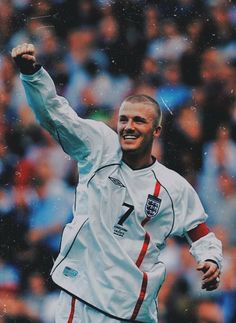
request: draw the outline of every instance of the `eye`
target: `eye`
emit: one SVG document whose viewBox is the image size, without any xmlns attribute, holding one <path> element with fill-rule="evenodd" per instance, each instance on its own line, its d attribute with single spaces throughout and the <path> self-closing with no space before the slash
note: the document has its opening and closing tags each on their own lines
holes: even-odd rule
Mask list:
<svg viewBox="0 0 236 323">
<path fill-rule="evenodd" d="M 134 120 L 135 123 L 140 124 L 145 124 L 146 123 L 146 119 L 139 117 L 135 117 Z"/>
<path fill-rule="evenodd" d="M 119 118 L 119 122 L 122 123 L 126 123 L 128 119 L 126 117 L 122 116 Z"/>
</svg>

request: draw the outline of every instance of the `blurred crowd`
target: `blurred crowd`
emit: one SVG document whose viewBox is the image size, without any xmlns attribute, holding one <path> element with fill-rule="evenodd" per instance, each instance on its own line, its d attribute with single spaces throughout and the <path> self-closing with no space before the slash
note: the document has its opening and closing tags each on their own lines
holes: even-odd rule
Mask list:
<svg viewBox="0 0 236 323">
<path fill-rule="evenodd" d="M 159 306 L 160 323 L 236 323 L 236 91 L 236 1 L 230 0 L 69 0 L 0 0 L 0 254 L 0 323 L 52 323 L 58 291 L 49 278 L 50 269 L 59 250 L 61 233 L 65 224 L 71 220 L 74 192 L 78 177 L 75 164 L 37 123 L 28 106 L 18 73 L 9 55 L 12 48 L 20 43 L 29 42 L 36 46 L 38 61 L 48 70 L 56 85 L 58 93 L 65 96 L 79 116 L 104 121 L 115 129 L 119 104 L 128 95 L 136 93 L 146 93 L 158 101 L 164 114 L 162 138 L 154 145 L 153 153 L 159 161 L 183 175 L 196 189 L 209 216 L 208 225 L 224 243 L 224 264 L 219 291 L 205 293 L 200 287 L 200 275 L 196 270 L 186 242 L 181 239 L 170 239 L 162 255 L 168 271 L 167 278 L 160 293 Z"/>
</svg>

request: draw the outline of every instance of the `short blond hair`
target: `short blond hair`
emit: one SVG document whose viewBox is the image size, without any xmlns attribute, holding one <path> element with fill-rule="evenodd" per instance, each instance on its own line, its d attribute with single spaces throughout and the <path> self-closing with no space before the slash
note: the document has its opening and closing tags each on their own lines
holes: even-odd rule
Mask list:
<svg viewBox="0 0 236 323">
<path fill-rule="evenodd" d="M 125 98 L 123 102 L 140 103 L 147 103 L 153 105 L 155 108 L 156 113 L 155 126 L 161 126 L 162 118 L 162 112 L 158 103 L 156 100 L 149 96 L 144 94 L 134 94 L 136 95 L 132 95 Z"/>
</svg>

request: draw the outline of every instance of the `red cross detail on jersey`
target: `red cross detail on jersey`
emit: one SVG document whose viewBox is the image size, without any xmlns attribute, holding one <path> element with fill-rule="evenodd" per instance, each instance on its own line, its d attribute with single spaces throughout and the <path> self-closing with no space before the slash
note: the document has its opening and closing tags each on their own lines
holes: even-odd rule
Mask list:
<svg viewBox="0 0 236 323">
<path fill-rule="evenodd" d="M 142 284 L 139 296 L 133 311 L 131 318 L 131 320 L 135 320 L 138 314 L 144 300 L 146 292 L 146 289 L 148 281 L 148 277 L 146 272 L 143 272 L 143 277 Z M 150 236 L 148 232 L 146 232 L 144 238 L 143 244 L 140 252 L 138 257 L 136 261 L 136 265 L 139 269 L 141 265 L 148 249 L 149 244 L 150 240 Z M 147 197 L 151 196 L 154 201 L 154 198 L 156 202 L 156 198 L 157 199 L 161 201 L 158 197 L 160 190 L 161 185 L 157 180 L 155 187 L 154 194 Z M 153 216 L 149 216 L 147 215 L 145 219 L 142 221 L 141 225 L 144 226 Z M 155 216 L 158 212 L 160 205 L 160 201 L 159 203 L 159 207 L 155 206 L 153 209 L 155 210 L 155 215 L 153 214 Z M 146 210 L 147 202 L 146 204 L 145 208 Z"/>
<path fill-rule="evenodd" d="M 144 226 L 149 220 L 157 215 L 160 207 L 161 201 L 161 200 L 158 196 L 160 192 L 160 188 L 161 186 L 159 182 L 157 181 L 155 185 L 154 195 L 149 194 L 147 200 L 145 207 L 146 218 L 142 221 L 141 225 Z"/>
</svg>

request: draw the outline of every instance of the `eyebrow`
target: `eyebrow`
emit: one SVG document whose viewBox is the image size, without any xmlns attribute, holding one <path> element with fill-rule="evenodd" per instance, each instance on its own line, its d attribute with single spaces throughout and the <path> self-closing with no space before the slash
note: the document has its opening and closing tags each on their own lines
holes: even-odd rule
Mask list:
<svg viewBox="0 0 236 323">
<path fill-rule="evenodd" d="M 141 121 L 145 122 L 148 120 L 146 118 L 139 116 L 134 116 L 133 119 L 135 121 Z M 119 118 L 120 119 L 124 119 L 122 118 L 127 119 L 128 119 L 128 116 L 124 115 L 120 115 Z"/>
<path fill-rule="evenodd" d="M 135 121 L 141 121 L 145 122 L 148 120 L 145 118 L 140 116 L 136 116 L 132 119 Z"/>
</svg>

